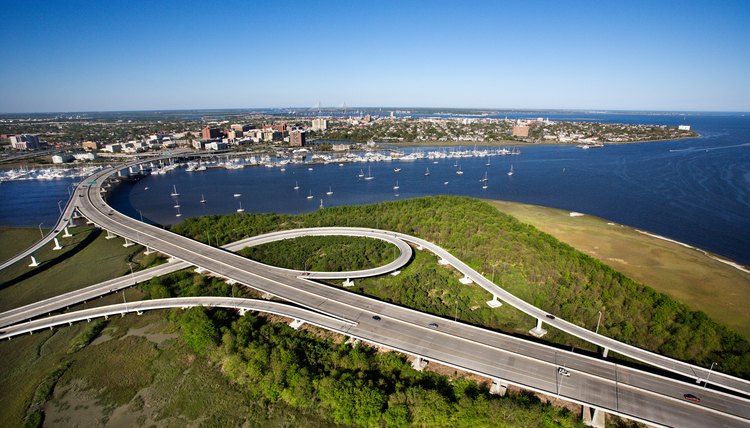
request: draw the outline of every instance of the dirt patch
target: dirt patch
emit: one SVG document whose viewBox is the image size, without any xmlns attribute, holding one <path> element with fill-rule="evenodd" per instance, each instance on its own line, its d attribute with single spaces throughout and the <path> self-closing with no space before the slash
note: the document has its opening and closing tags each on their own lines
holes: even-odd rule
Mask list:
<svg viewBox="0 0 750 428">
<path fill-rule="evenodd" d="M 155 344 L 158 346 L 162 344 L 167 340 L 176 338 L 180 337 L 178 333 L 174 333 L 152 332 L 155 330 L 159 330 L 159 325 L 150 324 L 140 328 L 130 328 L 124 337 L 133 336 L 138 337 L 142 337 Z"/>
</svg>

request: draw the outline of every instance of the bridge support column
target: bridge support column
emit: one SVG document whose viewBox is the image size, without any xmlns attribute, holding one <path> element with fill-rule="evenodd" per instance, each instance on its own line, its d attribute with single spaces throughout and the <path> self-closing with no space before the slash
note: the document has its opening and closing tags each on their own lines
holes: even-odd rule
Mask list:
<svg viewBox="0 0 750 428">
<path fill-rule="evenodd" d="M 244 316 L 245 314 L 248 310 L 249 309 L 243 308 L 238 308 L 238 311 L 240 316 Z"/>
<path fill-rule="evenodd" d="M 469 277 L 465 275 L 464 277 L 459 280 L 460 283 L 466 285 L 473 283 L 473 282 Z"/>
<path fill-rule="evenodd" d="M 417 371 L 423 371 L 423 370 L 427 365 L 427 361 L 425 360 L 420 357 L 416 357 L 412 362 L 412 368 Z"/>
<path fill-rule="evenodd" d="M 543 324 L 542 320 L 538 318 L 536 327 L 530 330 L 529 331 L 530 334 L 535 337 L 540 338 L 544 336 L 547 332 L 546 330 L 542 328 Z"/>
<path fill-rule="evenodd" d="M 55 246 L 54 245 L 53 250 L 60 250 L 64 247 L 61 246 L 57 237 L 54 238 Z"/>
<path fill-rule="evenodd" d="M 400 274 L 402 272 L 399 270 L 397 270 L 390 273 L 391 276 L 396 276 Z"/>
<path fill-rule="evenodd" d="M 353 281 L 348 278 L 341 284 L 345 287 L 350 287 L 354 286 L 354 281 Z"/>
<path fill-rule="evenodd" d="M 69 233 L 68 226 L 65 226 L 64 230 L 64 234 L 62 236 L 66 238 L 72 237 L 73 235 Z"/>
<path fill-rule="evenodd" d="M 441 265 L 448 265 L 449 263 L 448 261 L 442 258 L 441 257 L 438 261 L 438 264 Z"/>
<path fill-rule="evenodd" d="M 274 297 L 269 293 L 264 293 L 261 295 L 261 299 L 268 300 L 270 300 Z"/>
<path fill-rule="evenodd" d="M 126 238 L 124 238 L 125 242 L 123 245 L 123 247 L 129 247 L 135 245 L 134 243 Z"/>
<path fill-rule="evenodd" d="M 418 245 L 416 246 L 417 250 L 423 251 L 421 250 L 423 250 L 423 246 L 422 245 Z"/>
<path fill-rule="evenodd" d="M 605 428 L 605 412 L 602 410 L 597 408 L 593 408 L 584 405 L 582 411 L 582 418 L 585 425 L 590 427 L 599 428 Z"/>
<path fill-rule="evenodd" d="M 508 385 L 500 379 L 492 379 L 492 383 L 490 389 L 490 394 L 497 395 L 504 397 L 506 394 Z"/>
<path fill-rule="evenodd" d="M 155 252 L 156 251 L 151 250 L 147 245 L 146 247 L 146 251 L 142 254 L 147 255 L 149 255 Z"/>
<path fill-rule="evenodd" d="M 603 358 L 607 358 L 609 350 L 608 348 L 604 347 L 602 351 L 602 356 Z"/>
<path fill-rule="evenodd" d="M 35 267 L 39 266 L 39 262 L 35 259 L 34 255 L 31 255 L 31 265 L 30 263 L 29 267 Z"/>
<path fill-rule="evenodd" d="M 298 330 L 304 323 L 305 322 L 299 319 L 294 319 L 294 321 L 289 324 L 290 327 L 296 330 Z"/>
<path fill-rule="evenodd" d="M 486 302 L 487 305 L 492 308 L 497 308 L 502 306 L 502 303 L 499 301 L 497 296 L 495 295 L 493 295 L 493 299 Z"/>
<path fill-rule="evenodd" d="M 360 340 L 358 339 L 353 337 L 349 337 L 345 343 L 348 344 L 349 344 L 353 347 L 355 347 L 359 344 Z"/>
<path fill-rule="evenodd" d="M 107 232 L 107 237 L 106 235 L 105 239 L 112 239 L 116 238 L 116 235 L 113 235 L 108 229 Z"/>
</svg>

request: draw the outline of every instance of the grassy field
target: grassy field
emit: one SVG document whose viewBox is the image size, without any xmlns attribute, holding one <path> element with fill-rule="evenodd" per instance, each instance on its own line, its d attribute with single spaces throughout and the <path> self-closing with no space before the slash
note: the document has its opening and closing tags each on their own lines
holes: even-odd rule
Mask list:
<svg viewBox="0 0 750 428">
<path fill-rule="evenodd" d="M 696 310 L 701 310 L 716 320 L 735 329 L 746 337 L 750 337 L 750 311 L 747 304 L 750 300 L 750 274 L 718 261 L 699 251 L 674 243 L 643 234 L 630 227 L 612 223 L 600 218 L 588 215 L 571 217 L 569 211 L 503 201 L 489 201 L 501 211 L 517 218 L 593 257 L 634 279 L 670 296 Z"/>
<path fill-rule="evenodd" d="M 53 244 L 49 244 L 36 253 L 36 258 L 42 264 L 35 268 L 28 267 L 28 258 L 0 272 L 0 311 L 8 309 L 57 295 L 129 273 L 128 262 L 133 262 L 134 270 L 154 262 L 157 255 L 143 256 L 143 247 L 136 245 L 126 248 L 122 246 L 123 242 L 121 238 L 107 240 L 100 230 L 90 227 L 77 227 L 70 230 L 74 237 L 59 239 L 64 248 L 58 251 L 52 250 Z M 24 249 L 39 236 L 38 229 L 5 229 L 0 232 L 0 248 L 13 247 Z"/>
</svg>

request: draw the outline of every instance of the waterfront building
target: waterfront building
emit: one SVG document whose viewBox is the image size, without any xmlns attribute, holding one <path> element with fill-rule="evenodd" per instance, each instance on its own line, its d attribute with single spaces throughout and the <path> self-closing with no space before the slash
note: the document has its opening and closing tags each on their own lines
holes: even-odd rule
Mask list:
<svg viewBox="0 0 750 428">
<path fill-rule="evenodd" d="M 38 135 L 26 134 L 16 135 L 9 137 L 11 144 L 14 149 L 25 150 L 35 149 L 39 147 L 39 140 Z"/>
<path fill-rule="evenodd" d="M 513 126 L 512 133 L 513 136 L 520 137 L 528 137 L 530 128 L 529 126 Z"/>
<path fill-rule="evenodd" d="M 300 130 L 292 130 L 289 135 L 289 143 L 291 147 L 303 147 L 306 142 L 305 136 L 305 132 Z"/>
</svg>

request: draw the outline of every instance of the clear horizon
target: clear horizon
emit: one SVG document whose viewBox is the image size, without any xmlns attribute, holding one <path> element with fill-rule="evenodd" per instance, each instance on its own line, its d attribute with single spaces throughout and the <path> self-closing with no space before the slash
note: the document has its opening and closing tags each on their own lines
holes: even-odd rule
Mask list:
<svg viewBox="0 0 750 428">
<path fill-rule="evenodd" d="M 25 1 L 11 1 L 4 5 L 5 20 L 21 31 L 6 31 L 5 54 L 0 61 L 0 110 L 3 114 L 70 112 L 291 108 L 309 108 L 320 102 L 322 106 L 421 106 L 400 108 L 693 112 L 749 112 L 750 104 L 750 1 L 740 0 L 716 4 L 708 1 L 603 3 L 587 1 L 568 3 L 511 1 L 500 4 L 487 1 L 421 3 L 387 1 L 363 5 L 284 1 L 250 5 L 236 0 L 215 5 L 201 2 L 49 2 L 43 9 Z"/>
</svg>

